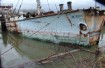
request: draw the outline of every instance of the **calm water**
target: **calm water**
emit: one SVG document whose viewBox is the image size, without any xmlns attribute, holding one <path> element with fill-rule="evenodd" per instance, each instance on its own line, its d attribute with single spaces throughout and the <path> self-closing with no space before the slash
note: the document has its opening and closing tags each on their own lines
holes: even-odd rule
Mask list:
<svg viewBox="0 0 105 68">
<path fill-rule="evenodd" d="M 0 47 L 2 62 L 3 67 L 6 68 L 76 68 L 76 66 L 80 66 L 80 67 L 81 68 L 81 66 L 87 66 L 88 67 L 93 65 L 95 63 L 93 63 L 95 59 L 95 58 L 94 54 L 88 52 L 80 51 L 78 51 L 71 54 L 73 55 L 69 55 L 61 57 L 60 57 L 56 59 L 51 63 L 43 64 L 38 64 L 37 61 L 42 58 L 44 58 L 51 55 L 56 53 L 56 54 L 72 50 L 76 50 L 75 49 L 67 47 L 60 46 L 56 44 L 46 43 L 42 41 L 39 41 L 31 39 L 23 38 L 21 35 L 9 33 L 7 32 L 0 32 Z M 90 50 L 94 51 L 98 47 L 91 47 L 93 48 L 89 49 Z"/>
</svg>

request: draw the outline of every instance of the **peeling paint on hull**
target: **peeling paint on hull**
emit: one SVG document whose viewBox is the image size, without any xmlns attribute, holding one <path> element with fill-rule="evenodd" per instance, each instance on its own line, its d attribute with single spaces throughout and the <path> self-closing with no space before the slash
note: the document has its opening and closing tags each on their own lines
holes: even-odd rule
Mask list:
<svg viewBox="0 0 105 68">
<path fill-rule="evenodd" d="M 9 27 L 8 30 L 12 31 L 16 31 L 22 33 L 22 35 L 27 37 L 30 38 L 39 39 L 47 41 L 51 41 L 57 43 L 63 42 L 66 43 L 70 43 L 74 44 L 83 45 L 85 46 L 93 44 L 93 42 L 97 42 L 97 41 L 99 37 L 99 31 L 101 23 L 96 25 L 95 23 L 95 26 L 93 20 L 97 19 L 95 17 L 89 18 L 91 17 L 86 18 L 85 16 L 87 15 L 82 11 L 76 11 L 78 12 L 65 13 L 61 13 L 63 14 L 49 16 L 34 18 L 26 19 L 15 22 L 16 27 Z M 81 30 L 80 28 L 80 24 L 81 24 L 85 25 L 86 29 L 87 30 Z M 99 20 L 97 23 L 100 22 Z M 94 28 L 98 27 L 97 28 L 97 29 Z M 91 22 L 90 20 L 91 18 Z M 91 25 L 92 24 L 94 25 Z M 98 32 L 98 35 L 97 33 Z"/>
</svg>

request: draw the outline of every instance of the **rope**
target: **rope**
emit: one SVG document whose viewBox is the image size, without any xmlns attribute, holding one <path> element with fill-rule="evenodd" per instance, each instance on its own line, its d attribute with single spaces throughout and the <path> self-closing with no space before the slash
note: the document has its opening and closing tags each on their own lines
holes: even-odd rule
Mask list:
<svg viewBox="0 0 105 68">
<path fill-rule="evenodd" d="M 48 0 L 47 1 L 49 9 L 49 11 L 51 11 Z"/>
<path fill-rule="evenodd" d="M 15 11 L 17 7 L 20 0 L 18 0 L 16 5 L 14 9 L 12 14 L 14 14 Z"/>
<path fill-rule="evenodd" d="M 51 22 L 55 21 L 55 20 L 59 18 L 57 18 L 53 19 L 50 23 L 48 23 L 43 27 L 41 28 L 37 31 L 29 36 L 30 37 L 35 34 L 38 33 L 38 32 L 51 24 Z M 6 53 L 14 47 L 11 47 L 10 49 L 1 54 L 0 55 L 2 55 Z M 57 17 L 59 17 L 61 13 L 56 14 L 59 16 Z M 24 41 L 25 40 L 21 41 L 21 43 L 18 44 L 18 45 L 22 43 Z M 22 5 L 23 0 L 22 0 L 21 5 Z M 20 7 L 21 9 L 21 6 Z M 20 10 L 20 9 L 19 8 L 19 10 Z M 29 19 L 28 18 L 28 20 L 29 20 Z M 52 34 L 51 33 L 51 35 L 52 35 Z M 55 36 L 55 38 L 56 38 L 56 37 Z"/>
<path fill-rule="evenodd" d="M 1 55 L 2 55 L 10 51 L 13 47 L 11 47 L 11 48 L 4 52 L 0 54 Z"/>
<path fill-rule="evenodd" d="M 55 5 L 57 12 L 59 11 L 56 4 Z"/>
<path fill-rule="evenodd" d="M 50 23 L 47 23 L 46 25 L 34 33 L 29 36 L 30 38 L 33 35 L 37 33 L 41 30 L 44 29 L 46 27 L 51 24 L 52 21 L 52 22 L 58 18 L 53 19 Z M 8 52 L 8 51 L 10 51 L 13 47 L 10 48 L 11 48 L 1 54 L 0 55 L 2 55 Z M 21 43 L 18 44 L 18 45 L 22 43 L 25 40 L 21 41 Z M 58 14 L 59 15 L 59 14 Z M 58 17 L 59 17 L 59 16 Z"/>
<path fill-rule="evenodd" d="M 23 3 L 23 0 L 22 0 L 18 10 L 18 14 Z"/>
</svg>

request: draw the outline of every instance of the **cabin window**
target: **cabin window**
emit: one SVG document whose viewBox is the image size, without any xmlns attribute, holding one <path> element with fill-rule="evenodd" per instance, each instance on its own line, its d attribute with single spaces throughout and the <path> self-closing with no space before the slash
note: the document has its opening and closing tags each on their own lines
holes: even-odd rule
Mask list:
<svg viewBox="0 0 105 68">
<path fill-rule="evenodd" d="M 80 26 L 80 30 L 86 31 L 87 30 L 87 26 L 86 25 L 81 23 L 79 26 Z"/>
</svg>

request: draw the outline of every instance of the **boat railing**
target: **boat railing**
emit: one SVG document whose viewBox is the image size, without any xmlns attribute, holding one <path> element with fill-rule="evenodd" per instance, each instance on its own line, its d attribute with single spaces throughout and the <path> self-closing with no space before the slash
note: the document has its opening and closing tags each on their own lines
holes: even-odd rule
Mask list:
<svg viewBox="0 0 105 68">
<path fill-rule="evenodd" d="M 11 3 L 1 3 L 0 6 L 13 6 L 13 4 Z"/>
</svg>

